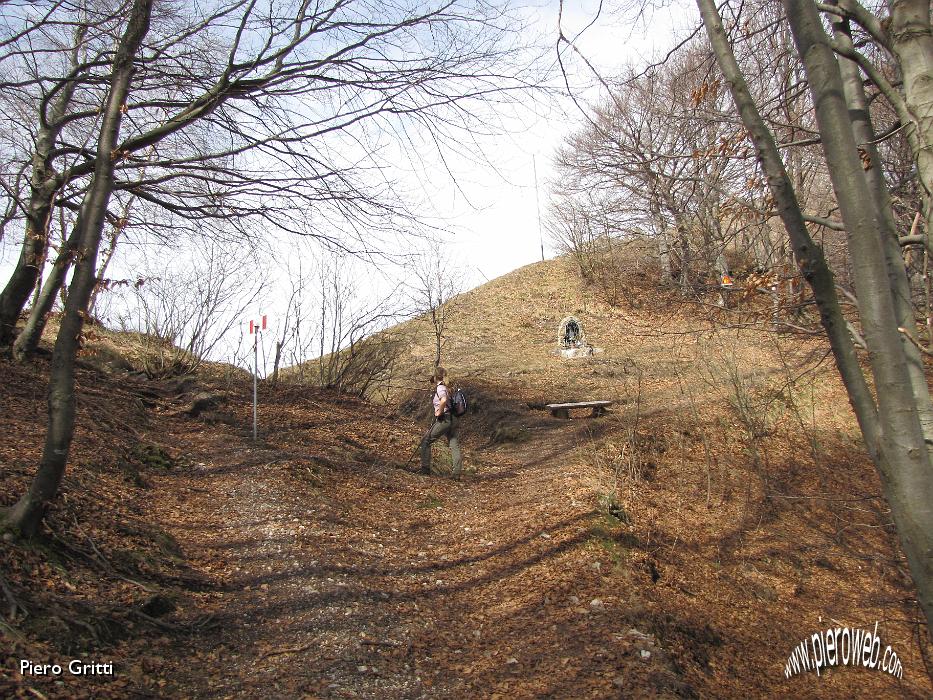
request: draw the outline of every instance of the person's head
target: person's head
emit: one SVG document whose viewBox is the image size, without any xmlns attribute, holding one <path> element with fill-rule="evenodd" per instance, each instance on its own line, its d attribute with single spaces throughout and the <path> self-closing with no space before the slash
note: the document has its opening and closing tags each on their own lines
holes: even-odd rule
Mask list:
<svg viewBox="0 0 933 700">
<path fill-rule="evenodd" d="M 437 383 L 443 382 L 447 376 L 447 371 L 442 367 L 437 367 L 434 372 L 432 378 L 432 382 Z"/>
</svg>

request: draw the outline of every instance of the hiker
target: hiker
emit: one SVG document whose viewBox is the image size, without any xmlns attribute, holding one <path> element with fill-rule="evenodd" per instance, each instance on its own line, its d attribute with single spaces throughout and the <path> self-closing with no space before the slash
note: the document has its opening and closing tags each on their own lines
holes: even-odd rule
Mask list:
<svg viewBox="0 0 933 700">
<path fill-rule="evenodd" d="M 459 418 L 452 412 L 450 404 L 450 393 L 447 386 L 447 371 L 441 367 L 437 367 L 431 379 L 434 389 L 432 396 L 432 401 L 434 418 L 432 423 L 421 442 L 421 474 L 431 475 L 431 444 L 446 434 L 452 457 L 452 473 L 454 478 L 459 480 L 462 472 L 462 462 L 458 439 Z"/>
</svg>

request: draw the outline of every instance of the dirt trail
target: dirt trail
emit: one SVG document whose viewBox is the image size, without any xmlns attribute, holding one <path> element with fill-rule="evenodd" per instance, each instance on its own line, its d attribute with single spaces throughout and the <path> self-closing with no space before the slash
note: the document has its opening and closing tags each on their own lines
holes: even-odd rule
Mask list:
<svg viewBox="0 0 933 700">
<path fill-rule="evenodd" d="M 211 620 L 162 667 L 169 694 L 208 697 L 599 697 L 685 694 L 684 688 L 654 636 L 626 622 L 642 603 L 629 597 L 630 575 L 594 537 L 594 492 L 582 477 L 572 454 L 588 423 L 574 420 L 535 433 L 534 439 L 519 445 L 481 447 L 466 440 L 466 464 L 477 470 L 460 483 L 437 476 L 426 478 L 383 463 L 326 470 L 323 477 L 311 477 L 313 455 L 272 447 L 254 448 L 234 433 L 180 420 L 174 430 L 195 466 L 183 475 L 164 476 L 157 485 L 155 509 L 194 567 L 210 582 L 193 608 Z"/>
</svg>

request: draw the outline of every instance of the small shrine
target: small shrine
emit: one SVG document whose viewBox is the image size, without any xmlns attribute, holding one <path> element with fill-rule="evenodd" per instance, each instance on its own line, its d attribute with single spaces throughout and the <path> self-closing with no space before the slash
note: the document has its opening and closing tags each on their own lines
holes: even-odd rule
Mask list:
<svg viewBox="0 0 933 700">
<path fill-rule="evenodd" d="M 601 350 L 586 343 L 582 322 L 574 316 L 568 316 L 561 321 L 558 331 L 558 347 L 556 353 L 567 359 L 588 356 Z"/>
</svg>

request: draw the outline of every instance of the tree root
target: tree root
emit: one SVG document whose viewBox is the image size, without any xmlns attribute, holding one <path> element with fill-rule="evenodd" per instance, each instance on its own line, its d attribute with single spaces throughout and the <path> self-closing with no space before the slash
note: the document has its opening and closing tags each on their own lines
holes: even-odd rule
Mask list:
<svg viewBox="0 0 933 700">
<path fill-rule="evenodd" d="M 14 641 L 24 645 L 28 645 L 28 640 L 16 629 L 0 618 L 0 629 Z"/>
<path fill-rule="evenodd" d="M 4 577 L 0 574 L 0 590 L 2 590 L 10 606 L 8 618 L 11 622 L 15 621 L 18 611 L 22 611 L 24 616 L 28 616 L 29 613 L 25 606 L 13 595 L 13 593 Z"/>
<path fill-rule="evenodd" d="M 70 616 L 60 614 L 48 616 L 50 620 L 56 620 L 64 626 L 66 630 L 71 626 L 83 628 L 88 631 L 95 643 L 100 644 L 101 640 L 97 629 L 87 622 Z"/>
</svg>

